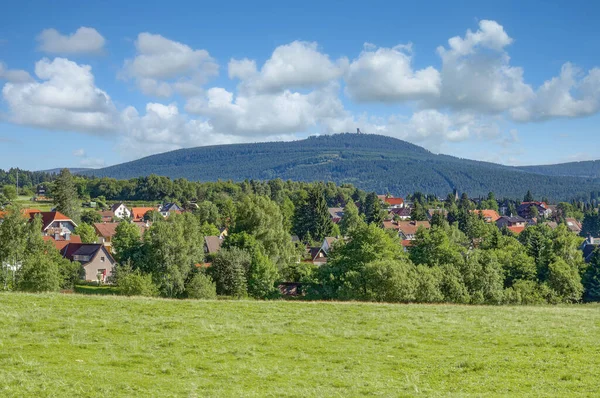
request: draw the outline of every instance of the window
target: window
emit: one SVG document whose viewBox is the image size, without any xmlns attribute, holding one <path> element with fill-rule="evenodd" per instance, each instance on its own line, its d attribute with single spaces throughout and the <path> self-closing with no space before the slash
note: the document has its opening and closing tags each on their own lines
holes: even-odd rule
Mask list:
<svg viewBox="0 0 600 398">
<path fill-rule="evenodd" d="M 105 257 L 103 256 L 101 256 L 100 259 L 101 262 L 105 262 Z"/>
</svg>

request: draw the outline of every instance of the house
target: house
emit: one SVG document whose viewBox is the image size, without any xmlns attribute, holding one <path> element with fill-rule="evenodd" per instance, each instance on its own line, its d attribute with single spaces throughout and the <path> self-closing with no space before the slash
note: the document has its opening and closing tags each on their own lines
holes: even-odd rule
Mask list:
<svg viewBox="0 0 600 398">
<path fill-rule="evenodd" d="M 42 196 L 42 197 L 46 195 L 47 194 L 47 190 L 46 186 L 42 185 L 38 185 L 38 186 L 36 190 L 36 196 Z"/>
<path fill-rule="evenodd" d="M 595 237 L 588 236 L 588 237 L 583 243 L 581 246 L 581 250 L 583 251 L 583 256 L 586 263 L 589 263 L 591 260 L 593 255 L 596 250 L 600 245 L 600 238 L 593 238 Z"/>
<path fill-rule="evenodd" d="M 228 231 L 226 227 L 222 227 L 220 228 L 219 229 L 219 237 L 221 240 L 228 236 Z"/>
<path fill-rule="evenodd" d="M 109 248 L 113 247 L 112 246 L 112 239 L 116 233 L 116 229 L 119 223 L 113 222 L 109 222 L 105 223 L 94 223 L 93 226 L 95 230 L 98 237 L 98 242 Z M 140 234 L 142 237 L 146 230 L 150 227 L 151 223 L 149 222 L 133 222 L 140 230 Z"/>
<path fill-rule="evenodd" d="M 558 227 L 558 223 L 554 221 L 547 221 L 542 224 L 547 226 L 551 229 L 554 230 Z"/>
<path fill-rule="evenodd" d="M 131 210 L 131 216 L 133 221 L 143 221 L 143 219 L 146 213 L 150 211 L 156 211 L 157 209 L 153 207 L 132 207 Z"/>
<path fill-rule="evenodd" d="M 104 245 L 100 244 L 70 243 L 62 249 L 61 253 L 63 257 L 73 262 L 75 261 L 80 262 L 85 272 L 84 280 L 88 281 L 98 281 L 105 282 L 107 278 L 111 275 L 116 263 L 108 250 Z"/>
<path fill-rule="evenodd" d="M 326 253 L 328 253 L 332 248 L 334 244 L 338 239 L 337 237 L 325 237 L 321 246 L 321 249 Z"/>
<path fill-rule="evenodd" d="M 523 228 L 527 226 L 527 220 L 519 216 L 501 216 L 496 220 L 496 224 L 499 229 L 501 229 L 506 226 L 507 227 L 523 227 Z"/>
<path fill-rule="evenodd" d="M 339 207 L 334 207 L 336 208 L 328 208 L 328 209 L 332 222 L 336 224 L 340 222 L 344 214 L 344 209 Z"/>
<path fill-rule="evenodd" d="M 566 218 L 565 221 L 568 229 L 572 232 L 578 234 L 580 234 L 582 230 L 582 226 L 581 223 L 574 218 Z"/>
<path fill-rule="evenodd" d="M 112 222 L 113 218 L 114 218 L 114 214 L 112 211 L 108 210 L 109 211 L 103 211 L 99 213 L 101 216 L 101 221 L 104 222 Z"/>
<path fill-rule="evenodd" d="M 404 199 L 402 198 L 401 198 L 388 197 L 384 198 L 384 203 L 388 205 L 392 209 L 396 208 L 400 208 L 404 207 Z"/>
<path fill-rule="evenodd" d="M 223 240 L 218 236 L 205 236 L 204 253 L 209 254 L 213 255 L 220 251 Z"/>
<path fill-rule="evenodd" d="M 28 213 L 32 221 L 39 213 L 42 220 L 42 234 L 45 236 L 53 236 L 56 241 L 61 237 L 68 235 L 72 235 L 77 225 L 68 217 L 57 211 L 49 212 L 35 212 L 33 211 Z"/>
<path fill-rule="evenodd" d="M 533 207 L 537 208 L 539 216 L 548 217 L 552 215 L 552 211 L 545 202 L 522 202 L 517 209 L 517 214 L 524 218 L 533 218 L 533 215 L 529 213 L 531 213 L 531 208 Z"/>
<path fill-rule="evenodd" d="M 130 218 L 131 216 L 131 211 L 122 203 L 116 203 L 111 206 L 111 211 L 114 215 L 116 217 L 121 219 Z"/>
<path fill-rule="evenodd" d="M 477 214 L 483 217 L 484 221 L 488 223 L 492 223 L 497 221 L 500 217 L 501 218 L 499 214 L 494 210 L 471 210 L 471 213 Z"/>
<path fill-rule="evenodd" d="M 402 240 L 414 240 L 416 233 L 420 227 L 427 229 L 431 227 L 429 221 L 384 221 L 382 226 L 386 229 L 393 229 L 397 231 Z"/>
<path fill-rule="evenodd" d="M 73 243 L 82 243 L 80 236 L 76 235 L 71 235 L 67 234 L 61 237 L 59 236 L 57 240 L 52 236 L 43 236 L 43 240 L 51 242 L 56 248 L 56 249 L 60 251 L 64 249 L 68 244 Z"/>
<path fill-rule="evenodd" d="M 159 207 L 159 211 L 165 218 L 170 216 L 172 214 L 176 214 L 174 213 L 180 214 L 183 212 L 183 208 L 174 203 L 167 203 Z"/>
<path fill-rule="evenodd" d="M 401 207 L 403 208 L 394 208 L 390 209 L 389 215 L 390 215 L 392 219 L 406 220 L 410 220 L 412 210 L 410 208 L 406 207 Z"/>
<path fill-rule="evenodd" d="M 317 266 L 322 265 L 327 263 L 327 253 L 321 248 L 323 247 L 309 247 L 311 248 L 307 248 L 307 259 L 304 261 L 312 263 Z"/>
<path fill-rule="evenodd" d="M 431 220 L 434 214 L 440 214 L 445 218 L 447 218 L 448 212 L 447 210 L 438 208 L 433 208 L 435 209 L 428 209 L 427 212 L 427 217 Z"/>
<path fill-rule="evenodd" d="M 408 252 L 411 246 L 413 241 L 411 240 L 403 239 L 405 240 L 401 240 L 401 244 L 403 248 L 404 252 Z"/>
</svg>

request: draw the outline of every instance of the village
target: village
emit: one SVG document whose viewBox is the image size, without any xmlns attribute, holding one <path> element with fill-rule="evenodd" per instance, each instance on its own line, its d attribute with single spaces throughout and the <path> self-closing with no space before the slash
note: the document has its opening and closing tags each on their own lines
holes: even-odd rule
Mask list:
<svg viewBox="0 0 600 398">
<path fill-rule="evenodd" d="M 23 214 L 31 221 L 40 216 L 43 228 L 40 232 L 44 240 L 52 243 L 64 258 L 72 262 L 80 262 L 83 269 L 82 280 L 103 284 L 110 283 L 113 270 L 116 265 L 112 243 L 120 223 L 130 223 L 138 227 L 142 239 L 146 231 L 158 220 L 167 219 L 174 214 L 192 213 L 198 207 L 196 203 L 190 202 L 185 207 L 173 202 L 143 207 L 128 206 L 123 202 L 116 202 L 106 209 L 93 209 L 99 221 L 91 223 L 94 233 L 94 238 L 83 242 L 81 236 L 77 235 L 78 224 L 67 216 L 57 211 L 44 211 L 28 208 L 22 209 Z M 543 225 L 555 230 L 562 221 L 573 235 L 580 235 L 582 231 L 582 223 L 575 218 L 562 216 L 557 206 L 541 201 L 522 201 L 516 208 L 506 201 L 496 201 L 498 210 L 481 208 L 485 202 L 480 199 L 469 199 L 475 209 L 469 211 L 488 224 L 493 225 L 506 234 L 517 236 L 530 226 Z M 416 215 L 414 202 L 388 194 L 378 194 L 381 218 L 378 226 L 394 235 L 405 253 L 410 250 L 419 230 L 430 230 L 434 216 L 448 219 L 448 211 L 444 206 L 424 209 L 425 217 Z M 325 236 L 321 242 L 307 242 L 295 235 L 291 235 L 292 242 L 304 252 L 298 261 L 319 266 L 327 263 L 327 259 L 338 240 L 348 240 L 347 236 Z M 205 261 L 195 265 L 199 267 L 210 267 L 210 261 L 220 250 L 229 230 L 225 227 L 220 227 L 217 235 L 204 236 L 204 245 Z M 580 247 L 585 261 L 589 262 L 600 242 L 600 238 L 587 236 Z M 328 207 L 328 212 L 332 223 L 338 225 L 344 217 L 344 207 Z M 31 201 L 49 201 L 44 195 L 46 190 L 42 184 Z M 456 191 L 452 194 L 456 203 L 461 199 Z M 0 211 L 0 223 L 6 212 Z M 96 207 L 96 203 L 92 202 L 88 207 Z M 445 201 L 437 199 L 443 206 Z"/>
</svg>

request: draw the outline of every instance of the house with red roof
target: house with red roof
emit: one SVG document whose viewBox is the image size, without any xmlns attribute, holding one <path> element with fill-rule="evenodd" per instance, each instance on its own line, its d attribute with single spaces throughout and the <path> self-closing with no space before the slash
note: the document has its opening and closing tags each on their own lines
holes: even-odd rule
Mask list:
<svg viewBox="0 0 600 398">
<path fill-rule="evenodd" d="M 57 241 L 60 237 L 71 236 L 74 232 L 77 224 L 68 217 L 61 213 L 56 211 L 53 212 L 33 212 L 29 213 L 30 220 L 32 220 L 39 215 L 42 221 L 42 234 L 45 236 L 52 236 Z"/>
<path fill-rule="evenodd" d="M 388 197 L 384 198 L 384 203 L 388 205 L 392 209 L 396 208 L 400 208 L 404 207 L 404 199 L 402 198 L 401 198 Z"/>
<path fill-rule="evenodd" d="M 158 209 L 153 207 L 132 207 L 131 210 L 131 216 L 134 222 L 135 221 L 143 221 L 143 219 L 146 213 L 150 211 L 158 211 Z"/>
<path fill-rule="evenodd" d="M 496 222 L 500 217 L 500 215 L 494 210 L 471 210 L 471 213 L 476 214 L 482 216 L 485 222 L 490 223 Z"/>
</svg>

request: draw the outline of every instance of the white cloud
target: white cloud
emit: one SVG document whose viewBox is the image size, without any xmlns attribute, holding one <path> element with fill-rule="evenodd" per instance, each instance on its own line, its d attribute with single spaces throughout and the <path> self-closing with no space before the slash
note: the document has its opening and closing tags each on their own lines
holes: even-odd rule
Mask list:
<svg viewBox="0 0 600 398">
<path fill-rule="evenodd" d="M 126 78 L 133 78 L 142 92 L 147 95 L 168 98 L 176 91 L 183 95 L 195 95 L 200 91 L 200 87 L 210 79 L 218 74 L 218 65 L 206 50 L 201 49 L 195 50 L 185 44 L 170 40 L 160 35 L 145 32 L 139 34 L 135 44 L 137 52 L 135 58 L 126 60 L 123 69 L 122 76 Z"/>
<path fill-rule="evenodd" d="M 86 157 L 82 159 L 81 159 L 79 163 L 80 167 L 93 168 L 99 168 L 107 166 L 105 160 L 101 158 L 96 158 Z"/>
<path fill-rule="evenodd" d="M 522 68 L 510 66 L 510 58 L 504 48 L 514 41 L 506 33 L 501 25 L 494 21 L 482 20 L 479 24 L 479 29 L 475 32 L 468 30 L 464 38 L 454 37 L 448 40 L 449 48 L 439 47 L 437 51 L 442 59 L 441 84 L 440 98 L 431 104 L 435 107 L 446 106 L 456 109 L 465 109 L 488 113 L 500 113 L 511 109 L 531 99 L 534 94 L 532 88 L 524 82 Z"/>
<path fill-rule="evenodd" d="M 73 151 L 73 156 L 78 157 L 86 157 L 86 153 L 84 149 L 82 148 L 81 148 Z"/>
<path fill-rule="evenodd" d="M 229 77 L 242 79 L 242 88 L 255 92 L 274 93 L 293 88 L 312 88 L 324 85 L 340 77 L 347 66 L 347 60 L 342 58 L 333 63 L 327 54 L 320 53 L 316 42 L 309 42 L 296 41 L 277 47 L 258 73 L 255 61 L 246 59 L 240 60 L 232 59 L 229 64 Z"/>
<path fill-rule="evenodd" d="M 26 71 L 22 70 L 8 69 L 4 63 L 0 62 L 0 80 L 6 80 L 13 83 L 21 83 L 28 82 L 33 80 L 29 73 Z"/>
<path fill-rule="evenodd" d="M 39 45 L 39 49 L 44 52 L 58 54 L 96 53 L 100 53 L 105 45 L 105 39 L 96 29 L 87 27 L 80 27 L 77 31 L 69 35 L 64 35 L 54 29 L 46 29 L 41 32 L 37 38 Z"/>
<path fill-rule="evenodd" d="M 36 63 L 35 74 L 42 81 L 37 81 L 17 83 L 6 83 L 2 90 L 3 96 L 9 107 L 9 117 L 12 122 L 55 130 L 67 130 L 101 134 L 112 131 L 115 127 L 114 121 L 115 109 L 108 94 L 95 86 L 94 79 L 90 66 L 77 64 L 64 58 L 56 58 L 52 61 L 45 58 Z"/>
<path fill-rule="evenodd" d="M 566 63 L 562 66 L 560 75 L 547 81 L 537 90 L 534 98 L 522 106 L 514 109 L 511 113 L 515 120 L 524 122 L 533 121 L 540 121 L 560 117 L 579 117 L 591 115 L 600 111 L 600 68 L 594 68 L 585 73 L 570 63 Z"/>
<path fill-rule="evenodd" d="M 411 45 L 401 45 L 391 48 L 376 48 L 372 45 L 367 43 L 358 58 L 352 61 L 345 77 L 348 93 L 351 98 L 358 101 L 393 102 L 399 102 L 439 96 L 441 82 L 439 73 L 435 68 L 429 67 L 419 70 L 413 70 Z"/>
<path fill-rule="evenodd" d="M 322 121 L 344 115 L 344 111 L 341 102 L 337 96 L 338 86 L 334 85 L 305 94 L 288 90 L 277 93 L 244 94 L 239 92 L 237 96 L 222 88 L 212 88 L 208 90 L 205 98 L 195 98 L 188 102 L 185 109 L 189 112 L 201 115 L 209 119 L 212 126 L 218 131 L 226 132 L 230 134 L 247 136 L 300 133 L 319 126 Z"/>
</svg>

